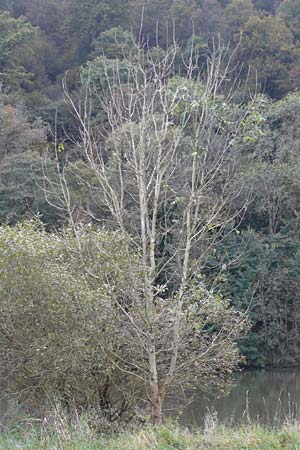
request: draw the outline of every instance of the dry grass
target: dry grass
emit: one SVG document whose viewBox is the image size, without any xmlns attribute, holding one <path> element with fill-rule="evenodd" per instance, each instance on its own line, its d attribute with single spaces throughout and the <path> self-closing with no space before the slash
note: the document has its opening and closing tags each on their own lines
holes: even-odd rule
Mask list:
<svg viewBox="0 0 300 450">
<path fill-rule="evenodd" d="M 203 431 L 196 431 L 192 432 L 173 425 L 161 427 L 145 427 L 133 433 L 125 433 L 117 436 L 99 435 L 92 431 L 86 419 L 78 419 L 71 421 L 66 417 L 61 415 L 57 418 L 55 414 L 51 420 L 38 426 L 31 424 L 18 425 L 9 430 L 4 431 L 0 436 L 0 449 L 7 450 L 21 449 L 28 450 L 147 450 L 260 450 L 300 450 L 300 424 L 286 424 L 280 429 L 268 429 L 255 425 L 251 425 L 232 429 L 215 425 Z"/>
</svg>

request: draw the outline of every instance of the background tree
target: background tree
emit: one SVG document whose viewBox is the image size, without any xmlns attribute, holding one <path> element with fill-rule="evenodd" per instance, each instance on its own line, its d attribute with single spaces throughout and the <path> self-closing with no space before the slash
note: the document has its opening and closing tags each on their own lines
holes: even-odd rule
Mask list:
<svg viewBox="0 0 300 450">
<path fill-rule="evenodd" d="M 26 72 L 14 57 L 14 52 L 18 46 L 22 45 L 25 42 L 33 37 L 36 31 L 25 18 L 14 19 L 8 12 L 0 12 L 0 70 L 2 83 L 10 87 L 18 88 L 26 78 L 30 77 L 30 73 Z"/>
<path fill-rule="evenodd" d="M 25 108 L 21 105 L 14 106 L 7 103 L 9 97 L 1 94 L 0 119 L 0 135 L 1 139 L 0 152 L 0 222 L 8 223 L 12 224 L 23 218 L 29 218 L 37 214 L 41 214 L 45 223 L 57 225 L 63 221 L 63 216 L 60 216 L 56 210 L 50 207 L 41 188 L 44 184 L 43 177 L 43 164 L 44 158 L 47 148 L 47 135 L 45 126 L 40 122 L 30 123 L 26 114 Z M 53 182 L 56 177 L 56 163 L 50 160 L 47 164 L 47 171 Z"/>
<path fill-rule="evenodd" d="M 286 94 L 293 85 L 293 81 L 291 75 L 291 70 L 299 51 L 294 47 L 292 34 L 280 18 L 251 16 L 244 24 L 241 42 L 237 50 L 236 57 L 238 61 L 244 61 L 244 76 L 247 77 L 250 68 L 249 86 L 254 86 L 257 84 L 262 91 L 274 98 L 279 98 Z"/>
<path fill-rule="evenodd" d="M 82 64 L 91 50 L 91 44 L 96 37 L 102 32 L 110 28 L 123 25 L 126 20 L 126 13 L 128 10 L 126 7 L 126 2 L 118 0 L 109 1 L 103 0 L 104 1 L 89 0 L 83 3 L 78 0 L 69 0 L 64 5 L 65 11 L 64 20 L 62 24 L 62 32 L 65 38 L 65 42 L 63 46 L 64 50 L 65 68 L 69 65 L 75 65 Z"/>
<path fill-rule="evenodd" d="M 270 102 L 265 99 L 262 114 L 264 118 L 262 131 L 255 142 L 249 142 L 247 152 L 252 152 L 253 158 L 251 167 L 245 164 L 243 177 L 248 190 L 252 186 L 254 197 L 239 227 L 239 233 L 231 235 L 208 260 L 207 276 L 213 279 L 221 292 L 232 299 L 233 304 L 240 310 L 248 310 L 252 321 L 252 329 L 248 337 L 241 342 L 241 349 L 246 356 L 249 365 L 268 366 L 290 366 L 299 362 L 298 337 L 299 320 L 298 307 L 298 255 L 299 251 L 297 234 L 299 229 L 299 138 L 298 111 L 300 103 L 298 94 L 293 94 L 278 102 Z M 220 265 L 224 267 L 223 272 L 216 269 Z"/>
<path fill-rule="evenodd" d="M 235 44 L 240 41 L 240 34 L 243 29 L 245 24 L 249 18 L 255 15 L 255 10 L 253 4 L 251 0 L 233 0 L 225 7 L 225 13 L 227 29 L 227 35 L 228 39 Z"/>
<path fill-rule="evenodd" d="M 281 2 L 277 10 L 278 15 L 283 18 L 286 25 L 292 32 L 295 40 L 299 43 L 300 33 L 299 21 L 300 17 L 300 10 L 299 3 L 294 0 L 286 0 Z"/>
<path fill-rule="evenodd" d="M 220 4 L 217 0 L 204 0 L 200 2 L 200 3 L 195 16 L 194 21 L 195 34 L 199 34 L 207 42 L 211 44 L 213 40 L 217 41 L 220 36 L 223 38 L 225 37 L 226 28 L 226 24 L 224 10 Z"/>
</svg>

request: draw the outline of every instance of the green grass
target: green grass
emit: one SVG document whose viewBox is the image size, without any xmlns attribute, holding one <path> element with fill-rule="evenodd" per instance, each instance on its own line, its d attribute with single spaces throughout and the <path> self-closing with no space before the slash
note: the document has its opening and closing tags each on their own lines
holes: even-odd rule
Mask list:
<svg viewBox="0 0 300 450">
<path fill-rule="evenodd" d="M 235 429 L 220 427 L 213 428 L 204 433 L 199 431 L 195 432 L 190 432 L 174 426 L 158 427 L 146 427 L 131 434 L 124 434 L 117 436 L 97 436 L 85 425 L 62 428 L 60 424 L 53 424 L 45 426 L 33 427 L 25 426 L 2 432 L 0 436 L 0 449 L 7 450 L 21 449 L 44 450 L 155 450 L 253 450 L 289 450 L 300 449 L 300 425 L 287 425 L 278 430 L 268 430 L 258 426 L 243 427 Z"/>
</svg>

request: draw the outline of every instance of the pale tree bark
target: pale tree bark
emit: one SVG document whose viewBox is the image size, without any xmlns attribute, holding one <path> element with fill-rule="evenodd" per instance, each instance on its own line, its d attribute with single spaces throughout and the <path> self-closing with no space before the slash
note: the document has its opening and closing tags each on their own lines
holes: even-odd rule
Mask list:
<svg viewBox="0 0 300 450">
<path fill-rule="evenodd" d="M 236 181 L 238 158 L 235 148 L 242 139 L 254 105 L 231 105 L 231 89 L 227 95 L 222 91 L 230 72 L 230 57 L 219 45 L 212 51 L 202 75 L 198 73 L 197 61 L 192 50 L 190 60 L 185 63 L 185 73 L 180 77 L 176 76 L 175 62 L 178 51 L 176 44 L 158 57 L 136 45 L 133 58 L 126 57 L 127 71 L 124 81 L 117 64 L 111 74 L 107 67 L 97 88 L 85 79 L 83 100 L 77 104 L 64 86 L 66 98 L 79 122 L 81 137 L 79 146 L 85 162 L 96 180 L 90 187 L 99 192 L 103 207 L 111 218 L 112 226 L 128 237 L 141 256 L 143 277 L 143 289 L 139 299 L 132 299 L 135 308 L 125 309 L 121 301 L 117 305 L 126 322 L 132 327 L 134 337 L 128 349 L 126 370 L 144 380 L 151 405 L 153 423 L 160 424 L 163 420 L 163 404 L 171 385 L 184 383 L 189 371 L 198 372 L 200 362 L 204 371 L 209 372 L 209 364 L 214 365 L 215 374 L 220 370 L 212 360 L 220 347 L 232 346 L 230 358 L 224 349 L 224 372 L 234 366 L 238 359 L 233 340 L 242 332 L 244 317 L 237 315 L 231 317 L 233 323 L 219 323 L 219 329 L 210 340 L 205 333 L 205 328 L 211 319 L 207 314 L 199 326 L 190 306 L 190 282 L 195 278 L 193 252 L 198 247 L 201 254 L 197 256 L 198 266 L 226 232 L 226 227 L 230 224 L 232 230 L 247 207 L 246 201 L 237 209 L 230 208 L 242 189 L 242 180 Z M 91 122 L 95 98 L 106 115 L 106 127 L 101 129 Z M 172 251 L 161 259 L 159 244 L 163 238 L 172 236 Z M 61 198 L 72 218 L 72 209 L 69 192 Z M 203 305 L 205 312 L 213 302 L 213 294 L 207 293 Z M 168 216 L 173 207 L 178 209 L 177 216 L 171 223 Z M 63 171 L 62 192 L 68 192 L 66 177 Z M 166 269 L 168 274 L 160 285 L 157 280 Z M 93 212 L 88 208 L 85 213 L 95 219 Z M 176 285 L 176 293 L 172 292 L 171 284 Z M 134 353 L 133 348 L 140 348 L 140 354 Z M 135 364 L 134 370 L 128 369 L 130 364 Z M 90 180 L 83 180 L 88 187 Z"/>
</svg>

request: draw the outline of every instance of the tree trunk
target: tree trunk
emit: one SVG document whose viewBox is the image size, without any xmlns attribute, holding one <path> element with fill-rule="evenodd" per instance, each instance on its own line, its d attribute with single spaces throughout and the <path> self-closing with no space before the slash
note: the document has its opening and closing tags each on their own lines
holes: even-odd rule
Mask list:
<svg viewBox="0 0 300 450">
<path fill-rule="evenodd" d="M 153 425 L 161 425 L 163 422 L 163 406 L 164 396 L 160 391 L 158 385 L 154 382 L 152 386 L 151 398 L 152 406 L 152 410 L 151 417 Z"/>
</svg>

